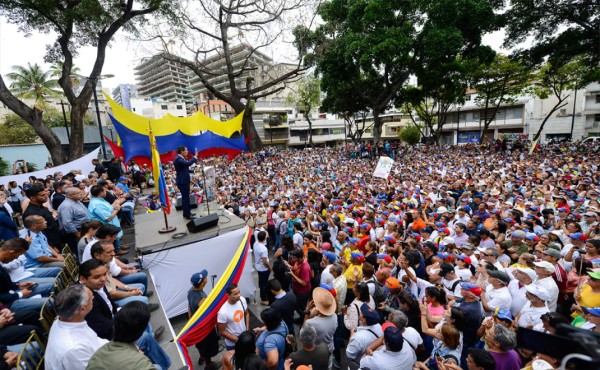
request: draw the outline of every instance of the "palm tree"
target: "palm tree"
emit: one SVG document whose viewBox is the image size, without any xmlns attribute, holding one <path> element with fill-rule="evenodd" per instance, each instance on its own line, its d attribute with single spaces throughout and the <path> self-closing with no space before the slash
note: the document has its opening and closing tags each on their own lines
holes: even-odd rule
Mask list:
<svg viewBox="0 0 600 370">
<path fill-rule="evenodd" d="M 59 79 L 62 75 L 62 71 L 64 63 L 63 61 L 58 61 L 53 64 L 50 66 L 51 76 L 56 78 Z M 71 73 L 70 78 L 72 86 L 75 86 L 79 84 L 79 78 L 75 75 L 80 74 L 80 70 L 78 66 L 73 65 L 71 69 Z"/>
<path fill-rule="evenodd" d="M 52 75 L 52 71 L 43 71 L 37 63 L 32 65 L 28 63 L 27 67 L 19 66 L 12 66 L 13 72 L 7 74 L 7 77 L 12 81 L 10 88 L 13 94 L 17 97 L 27 99 L 35 99 L 34 108 L 41 111 L 45 110 L 46 101 L 47 97 L 58 97 L 62 96 L 62 92 L 56 89 L 60 88 L 56 79 L 51 79 Z"/>
</svg>

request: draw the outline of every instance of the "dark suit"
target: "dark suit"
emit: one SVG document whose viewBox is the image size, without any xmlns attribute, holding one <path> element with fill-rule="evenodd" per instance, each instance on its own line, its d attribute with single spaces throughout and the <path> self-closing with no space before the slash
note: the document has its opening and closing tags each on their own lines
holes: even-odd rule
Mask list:
<svg viewBox="0 0 600 370">
<path fill-rule="evenodd" d="M 286 292 L 285 296 L 281 297 L 280 299 L 276 299 L 271 303 L 270 307 L 276 311 L 279 312 L 287 326 L 290 334 L 294 334 L 294 327 L 293 318 L 295 310 L 296 302 L 296 296 L 291 292 Z"/>
<path fill-rule="evenodd" d="M 10 293 L 10 291 L 16 291 L 20 289 L 17 286 L 11 279 L 9 274 L 4 267 L 0 266 L 0 302 L 4 303 L 5 305 L 10 306 L 15 300 L 19 299 L 19 295 L 16 293 Z"/>
<path fill-rule="evenodd" d="M 188 161 L 180 155 L 177 155 L 174 161 L 174 166 L 176 170 L 176 184 L 181 194 L 182 200 L 182 208 L 184 217 L 190 217 L 191 213 L 190 208 L 190 172 L 189 167 L 198 161 L 195 157 Z"/>
<path fill-rule="evenodd" d="M 116 306 L 110 298 L 111 306 L 110 308 L 103 298 L 96 291 L 92 290 L 93 295 L 94 297 L 92 310 L 86 315 L 85 319 L 91 329 L 95 331 L 98 337 L 111 340 L 113 336 L 113 316 L 116 312 Z M 108 295 L 108 293 L 105 287 L 103 287 L 104 292 Z"/>
</svg>

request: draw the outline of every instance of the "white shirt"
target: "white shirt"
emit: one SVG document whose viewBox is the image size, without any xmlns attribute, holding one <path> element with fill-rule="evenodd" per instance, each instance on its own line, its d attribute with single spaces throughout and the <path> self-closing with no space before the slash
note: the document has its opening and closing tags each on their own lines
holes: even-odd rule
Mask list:
<svg viewBox="0 0 600 370">
<path fill-rule="evenodd" d="M 497 307 L 501 307 L 510 310 L 512 302 L 512 297 L 507 287 L 503 287 L 499 289 L 494 289 L 492 285 L 488 285 L 485 294 L 487 301 L 487 305 L 494 311 Z M 488 317 L 492 313 L 487 313 Z"/>
<path fill-rule="evenodd" d="M 257 241 L 257 242 L 254 243 L 253 252 L 255 263 L 255 269 L 260 272 L 268 271 L 269 270 L 263 263 L 263 258 L 267 258 L 267 262 L 268 260 L 268 251 L 265 245 Z"/>
<path fill-rule="evenodd" d="M 321 278 L 320 282 L 321 284 L 325 284 L 332 285 L 333 283 L 334 278 L 330 271 L 330 270 L 333 265 L 327 265 L 324 269 L 321 274 Z"/>
<path fill-rule="evenodd" d="M 376 324 L 369 326 L 361 326 L 357 327 L 355 332 L 350 339 L 346 349 L 346 354 L 348 358 L 355 360 L 359 360 L 365 352 L 366 348 L 375 340 L 379 338 L 383 337 L 383 332 L 380 324 Z"/>
<path fill-rule="evenodd" d="M 45 356 L 45 370 L 85 370 L 91 357 L 98 349 L 110 341 L 98 337 L 96 333 L 89 327 L 86 321 L 75 323 L 64 322 L 59 319 L 54 322 L 50 330 Z"/>
<path fill-rule="evenodd" d="M 226 324 L 226 330 L 235 336 L 239 336 L 243 331 L 247 330 L 245 318 L 245 310 L 248 306 L 244 297 L 240 297 L 241 300 L 232 305 L 227 300 L 219 310 L 217 318 L 217 322 L 220 324 Z M 227 346 L 233 346 L 236 344 L 225 337 L 225 342 Z"/>
<path fill-rule="evenodd" d="M 528 301 L 524 306 L 520 312 L 521 315 L 517 324 L 521 327 L 526 327 L 530 326 L 535 327 L 542 323 L 541 317 L 544 313 L 549 312 L 548 306 L 538 307 L 532 307 L 530 301 Z"/>
<path fill-rule="evenodd" d="M 526 291 L 525 286 L 519 288 L 519 282 L 515 279 L 510 282 L 508 286 L 509 291 L 512 297 L 511 309 L 510 310 L 512 315 L 516 317 L 517 313 L 518 314 L 528 301 L 525 296 Z"/>
<path fill-rule="evenodd" d="M 550 276 L 545 278 L 536 280 L 535 284 L 537 284 L 543 287 L 548 291 L 549 295 L 549 300 L 545 303 L 547 303 L 548 308 L 551 312 L 555 312 L 557 308 L 557 301 L 559 293 L 559 289 L 557 285 L 552 276 Z"/>
</svg>

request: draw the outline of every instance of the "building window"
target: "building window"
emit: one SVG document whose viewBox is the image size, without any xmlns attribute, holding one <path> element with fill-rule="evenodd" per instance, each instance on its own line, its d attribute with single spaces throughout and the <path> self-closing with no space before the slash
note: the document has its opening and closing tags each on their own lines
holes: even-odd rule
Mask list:
<svg viewBox="0 0 600 370">
<path fill-rule="evenodd" d="M 600 122 L 600 114 L 595 114 L 594 117 L 594 121 L 596 122 Z"/>
<path fill-rule="evenodd" d="M 465 101 L 471 101 L 472 97 L 472 94 L 466 94 L 465 97 Z"/>
<path fill-rule="evenodd" d="M 161 109 L 164 110 L 168 110 L 168 105 L 161 105 Z"/>
<path fill-rule="evenodd" d="M 596 95 L 596 103 L 600 103 L 600 95 Z"/>
<path fill-rule="evenodd" d="M 177 105 L 176 108 L 177 109 L 181 110 L 182 108 L 183 110 L 183 106 L 181 105 Z"/>
</svg>

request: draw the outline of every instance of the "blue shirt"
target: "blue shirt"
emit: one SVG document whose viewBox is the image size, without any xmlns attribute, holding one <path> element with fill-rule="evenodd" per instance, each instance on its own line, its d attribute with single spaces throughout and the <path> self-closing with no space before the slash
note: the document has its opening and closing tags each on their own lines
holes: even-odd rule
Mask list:
<svg viewBox="0 0 600 370">
<path fill-rule="evenodd" d="M 37 233 L 29 230 L 24 230 L 20 233 L 20 237 L 23 238 L 29 233 L 32 239 L 31 243 L 26 253 L 27 260 L 24 266 L 25 269 L 31 268 L 35 268 L 40 267 L 43 263 L 38 261 L 37 259 L 43 256 L 47 256 L 52 257 L 53 255 L 49 248 L 48 240 L 45 235 L 41 232 Z"/>
<path fill-rule="evenodd" d="M 120 228 L 120 223 L 118 217 L 115 215 L 110 221 L 106 221 L 111 215 L 114 210 L 113 206 L 105 200 L 101 198 L 97 198 L 93 197 L 95 198 L 91 198 L 88 208 L 89 218 L 92 220 L 97 220 L 105 224 L 111 224 Z M 122 237 L 123 233 L 121 229 L 117 237 Z"/>
<path fill-rule="evenodd" d="M 287 325 L 282 321 L 279 327 L 271 331 L 265 331 L 261 333 L 256 342 L 256 345 L 259 351 L 259 356 L 266 361 L 267 357 L 266 353 L 273 350 L 277 350 L 279 355 L 278 358 L 278 363 L 277 370 L 284 370 L 284 354 L 286 342 L 285 338 L 288 333 Z"/>
</svg>

